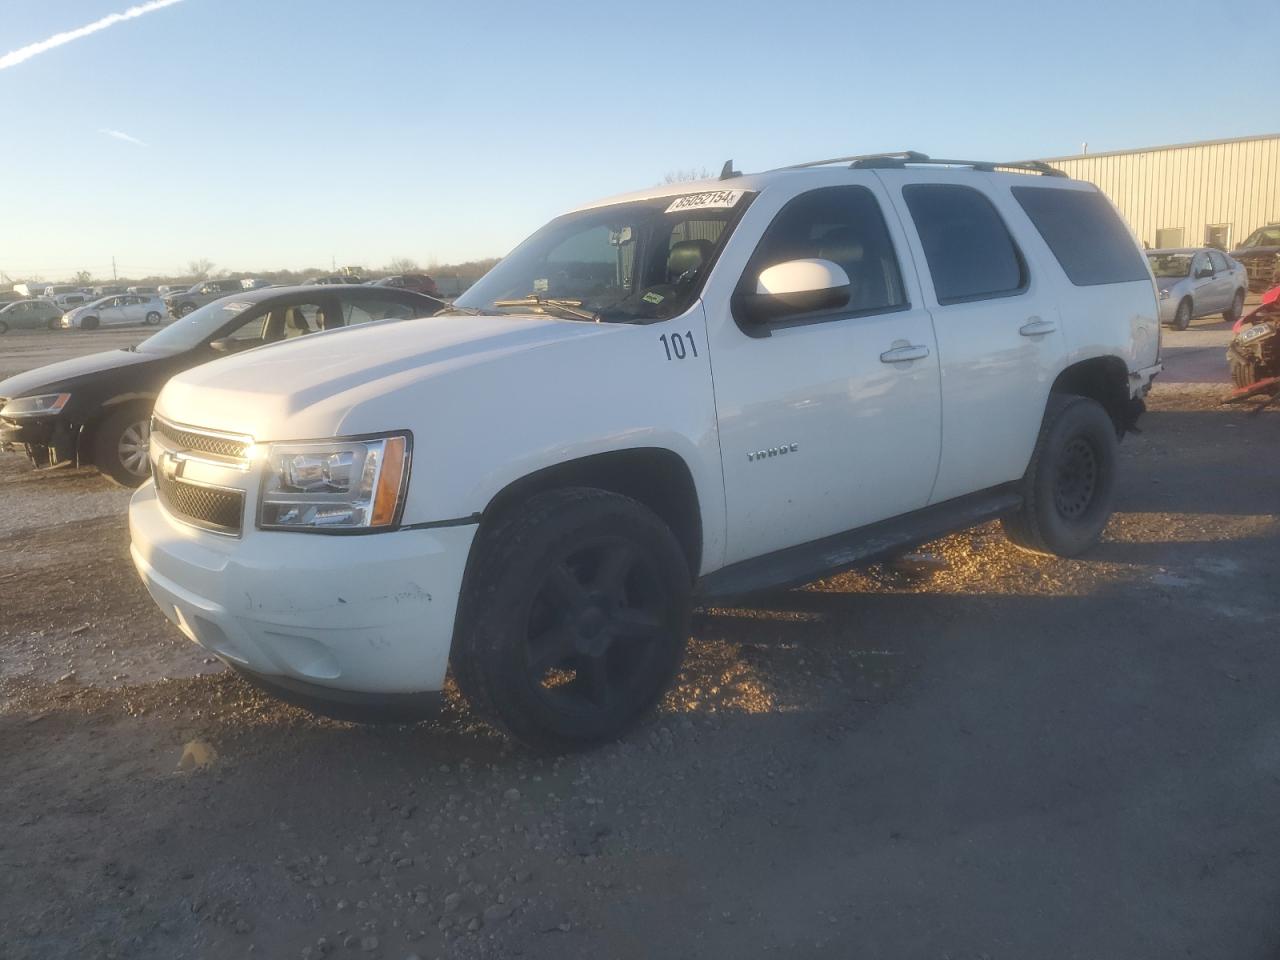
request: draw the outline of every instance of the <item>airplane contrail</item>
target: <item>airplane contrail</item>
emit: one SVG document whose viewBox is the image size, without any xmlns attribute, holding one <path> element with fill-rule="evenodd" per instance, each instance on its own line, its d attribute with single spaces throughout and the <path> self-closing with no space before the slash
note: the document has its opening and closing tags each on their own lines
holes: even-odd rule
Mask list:
<svg viewBox="0 0 1280 960">
<path fill-rule="evenodd" d="M 140 146 L 146 147 L 148 144 L 141 140 L 125 132 L 109 128 L 98 130 L 99 133 L 116 139 Z"/>
<path fill-rule="evenodd" d="M 129 20 L 180 2 L 182 0 L 150 0 L 148 2 L 131 7 L 122 12 L 110 14 L 84 26 L 55 34 L 48 38 L 28 45 L 0 56 L 0 70 L 15 66 L 49 50 L 97 32 L 124 21 Z"/>
</svg>

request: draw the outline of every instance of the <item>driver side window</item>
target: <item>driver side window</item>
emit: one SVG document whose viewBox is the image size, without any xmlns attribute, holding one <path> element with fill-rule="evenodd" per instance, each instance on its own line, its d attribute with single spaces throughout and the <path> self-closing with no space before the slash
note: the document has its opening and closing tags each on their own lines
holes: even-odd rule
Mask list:
<svg viewBox="0 0 1280 960">
<path fill-rule="evenodd" d="M 815 189 L 802 194 L 787 203 L 766 230 L 749 264 L 744 280 L 754 293 L 754 280 L 762 270 L 783 262 L 802 259 L 823 259 L 839 265 L 849 277 L 851 293 L 845 314 L 887 311 L 905 307 L 906 301 L 898 261 L 878 202 L 869 189 L 858 186 L 838 186 Z"/>
<path fill-rule="evenodd" d="M 242 322 L 234 329 L 222 335 L 221 339 L 227 339 L 239 342 L 252 341 L 265 341 L 265 322 L 267 318 L 267 314 L 257 314 Z"/>
</svg>

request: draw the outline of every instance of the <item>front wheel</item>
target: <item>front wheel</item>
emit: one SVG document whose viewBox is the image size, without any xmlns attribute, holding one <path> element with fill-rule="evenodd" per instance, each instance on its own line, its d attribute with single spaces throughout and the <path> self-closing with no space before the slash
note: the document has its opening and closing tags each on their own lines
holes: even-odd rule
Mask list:
<svg viewBox="0 0 1280 960">
<path fill-rule="evenodd" d="M 184 318 L 195 310 L 196 306 L 191 303 L 183 303 L 178 309 L 177 314 L 179 318 Z"/>
<path fill-rule="evenodd" d="M 158 312 L 152 311 L 146 314 L 145 321 L 146 325 L 158 325 L 161 321 L 161 316 Z"/>
<path fill-rule="evenodd" d="M 538 495 L 527 502 L 516 516 L 481 533 L 460 607 L 451 663 L 458 686 L 479 715 L 535 750 L 554 752 L 586 748 L 617 739 L 658 702 L 681 665 L 687 636 L 692 583 L 684 553 L 670 529 L 648 508 L 629 498 L 597 489 L 567 488 Z"/>
<path fill-rule="evenodd" d="M 1182 331 L 1188 329 L 1192 318 L 1192 304 L 1190 299 L 1183 299 L 1178 306 L 1172 323 L 1172 327 L 1177 330 Z"/>
<path fill-rule="evenodd" d="M 61 318 L 50 318 L 47 322 L 47 326 L 50 331 L 56 331 L 62 329 Z"/>
<path fill-rule="evenodd" d="M 80 323 L 81 330 L 92 331 L 97 329 L 99 325 L 99 318 L 90 316 L 92 317 L 84 317 Z"/>
<path fill-rule="evenodd" d="M 149 454 L 150 411 L 144 407 L 132 406 L 119 410 L 107 417 L 97 429 L 94 442 L 94 464 L 101 472 L 120 485 L 134 487 L 140 485 L 150 474 Z"/>
<path fill-rule="evenodd" d="M 1023 505 L 1017 512 L 1002 519 L 1003 530 L 1015 545 L 1034 553 L 1072 558 L 1097 543 L 1112 513 L 1118 465 L 1118 441 L 1115 425 L 1101 404 L 1089 398 L 1067 394 L 1051 394 L 1033 457 L 1023 480 Z"/>
<path fill-rule="evenodd" d="M 1223 315 L 1225 321 L 1233 324 L 1239 320 L 1243 313 L 1245 295 L 1243 290 L 1238 290 L 1234 296 L 1230 307 Z"/>
<path fill-rule="evenodd" d="M 9 329 L 8 324 L 4 321 L 0 320 L 0 335 L 7 333 Z"/>
</svg>

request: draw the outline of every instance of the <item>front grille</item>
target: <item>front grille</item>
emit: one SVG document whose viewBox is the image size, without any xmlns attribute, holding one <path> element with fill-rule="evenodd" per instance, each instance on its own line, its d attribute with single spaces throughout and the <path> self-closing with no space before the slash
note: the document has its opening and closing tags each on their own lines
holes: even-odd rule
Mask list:
<svg viewBox="0 0 1280 960">
<path fill-rule="evenodd" d="M 165 476 L 157 472 L 155 479 L 157 492 L 164 507 L 173 515 L 184 521 L 210 530 L 238 536 L 242 530 L 244 506 L 244 491 L 207 486 Z"/>
<path fill-rule="evenodd" d="M 231 460 L 244 460 L 252 441 L 248 438 L 240 438 L 182 427 L 168 422 L 157 416 L 152 421 L 152 431 L 177 451 L 186 451 L 204 454 Z"/>
<path fill-rule="evenodd" d="M 1277 270 L 1277 265 L 1280 260 L 1277 256 L 1271 255 L 1241 258 L 1246 268 L 1248 279 L 1254 283 L 1271 283 L 1280 277 L 1280 270 Z"/>
</svg>

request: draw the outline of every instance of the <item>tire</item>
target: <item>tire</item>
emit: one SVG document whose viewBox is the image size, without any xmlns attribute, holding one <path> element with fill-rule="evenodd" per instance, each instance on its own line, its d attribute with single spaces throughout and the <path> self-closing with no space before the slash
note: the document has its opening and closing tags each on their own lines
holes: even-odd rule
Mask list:
<svg viewBox="0 0 1280 960">
<path fill-rule="evenodd" d="M 132 405 L 116 411 L 106 418 L 95 431 L 93 442 L 93 461 L 98 470 L 115 482 L 125 487 L 137 487 L 150 476 L 150 465 L 147 453 L 150 429 L 150 408 Z"/>
<path fill-rule="evenodd" d="M 187 302 L 182 304 L 178 307 L 177 314 L 178 318 L 184 318 L 196 309 L 195 304 Z"/>
<path fill-rule="evenodd" d="M 1231 304 L 1227 311 L 1223 312 L 1223 317 L 1226 322 L 1234 324 L 1242 316 L 1245 297 L 1244 290 L 1237 290 L 1234 296 Z"/>
<path fill-rule="evenodd" d="M 1261 378 L 1256 364 L 1251 360 L 1247 362 L 1238 359 L 1232 355 L 1229 362 L 1229 368 L 1233 388 L 1240 389 L 1250 386 Z"/>
<path fill-rule="evenodd" d="M 482 532 L 475 546 L 461 602 L 451 661 L 460 690 L 482 718 L 536 751 L 551 752 L 582 750 L 617 739 L 657 703 L 681 666 L 688 632 L 692 582 L 684 553 L 670 529 L 648 508 L 629 498 L 596 489 L 568 488 L 536 495 L 518 513 Z"/>
<path fill-rule="evenodd" d="M 82 319 L 80 326 L 82 330 L 91 331 L 97 329 L 99 325 L 99 318 L 90 316 Z"/>
<path fill-rule="evenodd" d="M 9 328 L 7 323 L 3 321 L 0 321 L 0 336 L 8 332 Z"/>
<path fill-rule="evenodd" d="M 1069 394 L 1051 394 L 1032 459 L 1023 480 L 1023 505 L 1018 511 L 1001 519 L 1005 534 L 1016 546 L 1033 553 L 1072 558 L 1096 544 L 1112 513 L 1118 466 L 1118 441 L 1115 425 L 1103 407 L 1093 399 Z"/>
<path fill-rule="evenodd" d="M 161 316 L 158 312 L 152 311 L 146 314 L 145 321 L 146 325 L 158 325 L 161 321 Z"/>
<path fill-rule="evenodd" d="M 57 331 L 61 329 L 61 318 L 50 318 L 47 323 L 47 326 L 50 331 Z"/>
<path fill-rule="evenodd" d="M 1192 317 L 1192 304 L 1190 298 L 1184 298 L 1179 304 L 1171 324 L 1173 329 L 1181 331 L 1185 330 L 1189 327 Z"/>
</svg>

